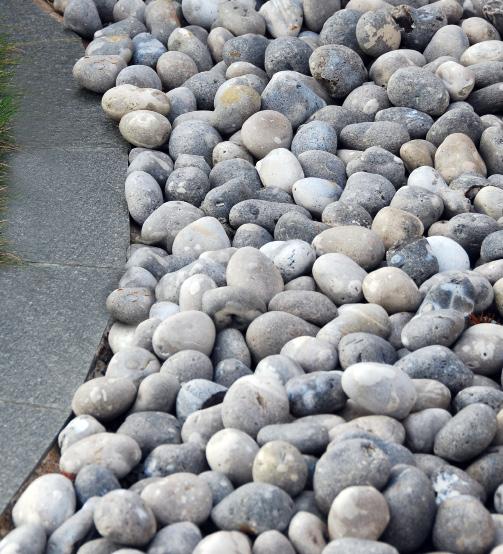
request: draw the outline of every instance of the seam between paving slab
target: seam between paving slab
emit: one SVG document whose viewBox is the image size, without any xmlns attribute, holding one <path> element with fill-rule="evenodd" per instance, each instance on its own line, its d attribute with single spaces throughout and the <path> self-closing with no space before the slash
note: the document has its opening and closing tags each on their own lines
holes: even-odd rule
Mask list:
<svg viewBox="0 0 503 554">
<path fill-rule="evenodd" d="M 13 84 L 21 94 L 20 108 L 14 122 L 14 132 L 18 147 L 11 157 L 10 201 L 7 214 L 7 237 L 13 251 L 21 255 L 22 263 L 0 269 L 0 304 L 5 315 L 0 321 L 0 447 L 7 457 L 0 472 L 0 514 L 44 457 L 71 413 L 70 404 L 74 390 L 85 380 L 96 361 L 96 355 L 109 322 L 104 300 L 117 283 L 129 243 L 129 220 L 122 186 L 126 175 L 128 147 L 101 110 L 99 97 L 76 88 L 71 72 L 74 62 L 85 53 L 80 37 L 68 31 L 35 0 L 1 0 L 0 5 L 0 30 L 18 49 L 19 60 Z M 64 110 L 60 120 L 49 120 L 59 113 L 58 102 Z"/>
</svg>

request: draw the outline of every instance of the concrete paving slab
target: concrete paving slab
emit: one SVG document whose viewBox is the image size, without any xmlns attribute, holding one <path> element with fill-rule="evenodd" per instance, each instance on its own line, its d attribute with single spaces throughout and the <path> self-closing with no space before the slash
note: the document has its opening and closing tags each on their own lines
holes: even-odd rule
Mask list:
<svg viewBox="0 0 503 554">
<path fill-rule="evenodd" d="M 0 400 L 0 449 L 3 453 L 2 460 L 2 471 L 0 471 L 0 513 L 5 509 L 11 497 L 15 495 L 21 484 L 26 480 L 48 450 L 47 436 L 54 436 L 66 421 L 68 414 L 60 410 L 52 409 L 41 406 L 25 405 Z M 15 432 L 15 441 L 11 438 Z"/>
<path fill-rule="evenodd" d="M 124 178 L 127 168 L 126 153 L 121 149 L 98 149 L 92 148 L 66 149 L 62 148 L 32 149 L 28 147 L 14 154 L 10 160 L 10 180 L 15 186 L 10 187 L 9 214 L 5 236 L 13 251 L 25 260 L 30 261 L 102 267 L 122 267 L 128 242 L 128 221 L 125 215 Z"/>
<path fill-rule="evenodd" d="M 17 150 L 9 159 L 10 170 L 6 233 L 11 250 L 21 256 L 22 264 L 0 269 L 0 446 L 3 456 L 0 472 L 0 514 L 48 450 L 69 415 L 72 393 L 86 378 L 108 321 L 104 299 L 117 285 L 129 240 L 127 210 L 123 195 L 128 146 L 120 137 L 115 124 L 103 115 L 98 96 L 77 89 L 71 74 L 72 65 L 84 52 L 81 39 L 63 28 L 59 22 L 28 0 L 0 0 L 0 32 L 18 47 L 18 63 L 15 67 L 14 83 L 22 97 L 13 127 Z"/>
<path fill-rule="evenodd" d="M 69 411 L 72 395 L 85 378 L 108 320 L 104 305 L 109 290 L 114 287 L 120 275 L 120 270 L 88 267 L 78 267 L 44 264 L 29 264 L 0 269 L 0 303 L 3 312 L 9 316 L 0 319 L 0 350 L 2 358 L 2 369 L 0 377 L 0 400 L 44 406 Z"/>
</svg>

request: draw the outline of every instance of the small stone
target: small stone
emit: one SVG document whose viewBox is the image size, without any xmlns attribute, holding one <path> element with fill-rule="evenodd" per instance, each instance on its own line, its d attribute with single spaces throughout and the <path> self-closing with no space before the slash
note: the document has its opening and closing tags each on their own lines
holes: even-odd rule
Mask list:
<svg viewBox="0 0 503 554">
<path fill-rule="evenodd" d="M 257 443 L 262 446 L 272 441 L 285 441 L 291 444 L 304 454 L 318 454 L 324 451 L 328 442 L 328 433 L 325 427 L 315 422 L 303 421 L 295 421 L 297 422 L 272 425 L 267 425 L 260 430 L 257 436 Z"/>
<path fill-rule="evenodd" d="M 434 447 L 434 453 L 446 459 L 459 462 L 468 461 L 482 452 L 492 441 L 497 430 L 496 415 L 491 408 L 483 404 L 471 404 L 460 411 L 439 431 L 435 438 Z"/>
<path fill-rule="evenodd" d="M 204 449 L 196 441 L 192 441 L 181 444 L 163 444 L 155 448 L 148 456 L 143 463 L 143 474 L 147 477 L 165 477 L 177 473 L 189 473 L 198 474 L 207 468 L 204 453 Z"/>
<path fill-rule="evenodd" d="M 72 409 L 77 416 L 82 415 L 90 415 L 101 421 L 109 421 L 114 419 L 124 413 L 131 405 L 135 400 L 137 389 L 131 380 L 123 378 L 103 377 L 100 377 L 90 380 L 82 384 L 76 391 L 72 400 Z"/>
<path fill-rule="evenodd" d="M 163 359 L 165 359 L 182 350 L 193 349 L 210 356 L 214 344 L 216 332 L 214 324 L 210 317 L 201 312 L 189 310 L 174 315 L 163 321 L 157 328 L 153 336 L 153 348 L 157 355 Z"/>
<path fill-rule="evenodd" d="M 116 86 L 118 86 L 126 84 L 135 86 L 141 88 L 147 88 L 156 89 L 160 91 L 162 90 L 162 83 L 157 73 L 150 67 L 146 65 L 131 65 L 121 70 L 116 79 Z"/>
<path fill-rule="evenodd" d="M 397 359 L 397 355 L 393 346 L 387 341 L 381 337 L 368 333 L 349 333 L 342 338 L 338 345 L 339 361 L 342 368 L 345 369 L 359 362 L 373 362 L 383 364 L 393 365 Z"/>
<path fill-rule="evenodd" d="M 425 313 L 413 318 L 410 322 L 405 325 L 402 331 L 401 338 L 404 347 L 411 351 L 435 344 L 445 346 L 451 346 L 463 332 L 465 325 L 465 320 L 463 314 L 454 310 L 437 310 L 429 313 Z"/>
<path fill-rule="evenodd" d="M 137 494 L 126 490 L 115 490 L 102 497 L 96 508 L 94 515 L 94 523 L 100 535 L 112 541 L 131 546 L 142 546 L 148 543 L 155 536 L 156 526 L 156 520 L 151 510 Z M 124 518 L 127 518 L 127 525 L 124 525 Z"/>
<path fill-rule="evenodd" d="M 323 121 L 314 120 L 301 125 L 297 131 L 291 143 L 291 150 L 294 155 L 298 156 L 304 152 L 315 150 L 321 150 L 336 154 L 337 150 L 337 134 L 331 125 Z"/>
<path fill-rule="evenodd" d="M 83 438 L 66 449 L 62 455 L 60 461 L 60 469 L 67 474 L 72 475 L 76 475 L 84 466 L 92 464 L 101 465 L 112 470 L 116 477 L 120 478 L 124 477 L 137 465 L 141 458 L 141 451 L 137 443 L 129 437 L 115 434 L 102 432 Z"/>
<path fill-rule="evenodd" d="M 323 554 L 397 554 L 398 552 L 395 548 L 385 543 L 363 539 L 349 538 L 341 538 L 329 543 L 325 549 Z"/>
<path fill-rule="evenodd" d="M 437 149 L 435 156 L 435 168 L 448 183 L 457 177 L 464 173 L 474 173 L 479 175 L 486 176 L 487 172 L 485 163 L 478 153 L 476 148 L 471 139 L 463 133 L 453 133 L 447 137 Z"/>
<path fill-rule="evenodd" d="M 343 189 L 335 182 L 317 178 L 309 177 L 310 178 L 301 179 L 295 182 L 292 188 L 292 192 L 295 202 L 299 205 L 305 208 L 315 215 L 321 216 L 322 213 L 326 206 L 339 199 Z"/>
<path fill-rule="evenodd" d="M 288 70 L 293 70 L 306 75 L 310 75 L 309 68 L 309 58 L 312 52 L 312 47 L 300 38 L 284 36 L 270 42 L 265 52 L 264 66 L 267 73 L 270 77 L 279 71 Z"/>
<path fill-rule="evenodd" d="M 272 150 L 289 148 L 292 140 L 293 133 L 290 121 L 281 113 L 270 110 L 264 110 L 250 116 L 244 123 L 241 130 L 241 134 L 244 145 L 256 158 L 261 159 L 268 155 Z"/>
<path fill-rule="evenodd" d="M 269 310 L 274 311 L 284 311 L 300 317 L 306 321 L 315 325 L 321 326 L 327 323 L 336 317 L 337 313 L 336 307 L 326 296 L 314 291 L 298 290 L 288 290 L 275 295 L 269 304 Z"/>
<path fill-rule="evenodd" d="M 144 65 L 154 68 L 155 67 L 160 56 L 167 51 L 166 50 L 165 46 L 158 40 L 148 33 L 141 33 L 134 38 L 133 43 L 134 45 L 133 64 Z"/>
<path fill-rule="evenodd" d="M 130 38 L 126 35 L 118 35 L 114 36 L 105 36 L 92 40 L 87 47 L 85 53 L 86 56 L 104 55 L 118 55 L 124 58 L 124 61 L 127 63 L 131 60 L 133 51 L 133 44 Z"/>
<path fill-rule="evenodd" d="M 262 182 L 265 187 L 272 186 L 278 187 L 290 193 L 294 184 L 305 176 L 297 158 L 286 148 L 277 148 L 272 150 L 260 160 L 257 163 L 256 167 Z"/>
<path fill-rule="evenodd" d="M 77 83 L 82 87 L 93 92 L 99 93 L 103 93 L 116 86 L 116 79 L 119 74 L 127 65 L 123 57 L 116 55 L 94 55 L 80 58 L 75 64 L 73 68 L 73 76 Z"/>
<path fill-rule="evenodd" d="M 273 241 L 261 247 L 260 251 L 268 257 L 280 271 L 280 272 L 285 283 L 304 274 L 309 272 L 316 258 L 315 250 L 307 242 L 300 240 L 291 240 L 287 241 Z"/>
<path fill-rule="evenodd" d="M 120 489 L 121 486 L 117 478 L 111 470 L 102 466 L 90 464 L 83 467 L 78 473 L 75 479 L 74 485 L 78 500 L 82 506 L 92 497 L 101 497 L 113 490 Z"/>
<path fill-rule="evenodd" d="M 212 495 L 209 486 L 197 476 L 189 473 L 175 473 L 155 483 L 150 484 L 141 492 L 141 498 L 152 511 L 160 524 L 165 525 L 181 522 L 189 522 L 197 524 L 203 523 L 209 516 L 212 506 Z M 165 503 L 164 498 L 170 498 L 170 503 Z"/>
<path fill-rule="evenodd" d="M 485 503 L 486 494 L 481 484 L 474 479 L 467 473 L 454 466 L 445 465 L 445 461 L 442 465 L 433 471 L 430 477 L 432 484 L 436 494 L 436 502 L 439 505 L 447 499 L 453 497 L 466 494 L 473 497 L 478 498 Z"/>
<path fill-rule="evenodd" d="M 124 115 L 120 122 L 119 129 L 124 138 L 134 145 L 149 148 L 155 148 L 165 143 L 169 136 L 171 131 L 171 126 L 168 120 L 163 116 L 156 112 L 148 110 L 135 110 Z"/>
<path fill-rule="evenodd" d="M 350 225 L 352 226 L 337 226 L 322 232 L 314 239 L 313 244 L 319 256 L 329 253 L 335 253 L 342 254 L 350 258 L 364 269 L 371 269 L 377 266 L 384 256 L 384 246 L 380 237 L 375 233 L 363 227 Z"/>
<path fill-rule="evenodd" d="M 298 511 L 292 519 L 288 531 L 288 536 L 291 542 L 298 552 L 302 553 L 317 552 L 321 552 L 321 549 L 326 545 L 327 527 L 323 520 L 316 515 L 305 511 Z"/>
<path fill-rule="evenodd" d="M 462 554 L 487 552 L 491 547 L 495 536 L 495 527 L 490 515 L 478 499 L 470 496 L 462 495 L 448 498 L 439 507 L 433 530 L 433 542 L 436 548 L 446 550 L 458 552 Z M 465 514 L 461 518 L 459 514 Z"/>
<path fill-rule="evenodd" d="M 275 530 L 283 531 L 288 525 L 293 514 L 293 502 L 289 495 L 276 486 L 264 483 L 249 483 L 240 487 L 225 498 L 212 510 L 211 517 L 218 528 L 228 530 L 242 529 L 254 534 L 259 534 L 268 530 Z"/>
<path fill-rule="evenodd" d="M 400 552 L 407 551 L 411 552 L 421 547 L 429 536 L 434 522 L 436 509 L 434 492 L 430 480 L 419 468 L 400 464 L 392 468 L 389 481 L 383 493 L 390 511 L 390 521 L 381 538 L 385 542 L 392 545 Z"/>
<path fill-rule="evenodd" d="M 315 371 L 306 375 L 302 375 L 291 378 L 286 384 L 286 389 L 292 414 L 298 417 L 306 416 L 316 414 L 331 413 L 342 408 L 345 404 L 346 400 L 346 396 L 342 388 L 340 372 L 334 371 Z"/>
<path fill-rule="evenodd" d="M 387 483 L 391 467 L 389 460 L 382 450 L 366 439 L 349 439 L 336 444 L 323 455 L 317 463 L 314 475 L 313 485 L 317 503 L 324 513 L 328 513 L 335 498 L 345 489 L 350 486 L 371 485 L 379 490 Z"/>
<path fill-rule="evenodd" d="M 70 517 L 74 514 L 76 506 L 76 496 L 71 482 L 67 477 L 57 474 L 45 474 L 33 481 L 24 491 L 16 502 L 12 510 L 12 520 L 16 527 L 29 524 L 34 526 L 34 535 L 38 535 L 36 530 L 40 525 L 47 534 L 51 534 Z"/>
<path fill-rule="evenodd" d="M 412 108 L 404 107 L 389 107 L 391 108 L 382 109 L 375 114 L 375 121 L 389 121 L 404 124 L 407 128 L 407 130 L 411 139 L 423 139 L 433 124 L 433 120 L 431 116 L 425 113 Z"/>
<path fill-rule="evenodd" d="M 273 441 L 267 443 L 258 451 L 253 462 L 253 481 L 268 483 L 276 486 L 284 490 L 291 496 L 295 496 L 303 490 L 307 480 L 308 469 L 303 457 L 296 447 L 285 441 Z"/>
<path fill-rule="evenodd" d="M 420 219 L 411 213 L 400 209 L 389 206 L 381 209 L 376 215 L 371 228 L 373 232 L 379 236 L 382 240 L 386 249 L 395 248 L 403 244 L 419 238 L 423 235 L 424 227 Z"/>
<path fill-rule="evenodd" d="M 323 88 L 313 79 L 293 71 L 281 71 L 274 74 L 270 81 L 262 93 L 262 108 L 279 112 L 286 116 L 291 123 L 293 128 L 297 128 L 301 124 L 305 122 L 310 116 L 320 109 L 327 105 L 324 98 L 326 94 Z"/>
<path fill-rule="evenodd" d="M 371 147 L 380 147 L 394 154 L 398 154 L 402 145 L 410 140 L 410 136 L 404 124 L 391 121 L 376 121 L 350 124 L 343 128 L 340 134 L 340 141 L 344 147 L 357 150 L 365 150 Z"/>
<path fill-rule="evenodd" d="M 58 436 L 58 445 L 62 454 L 69 446 L 88 436 L 106 431 L 105 427 L 92 416 L 88 415 L 81 415 L 72 419 L 63 429 Z"/>
<path fill-rule="evenodd" d="M 431 62 L 442 56 L 451 56 L 458 60 L 469 45 L 469 42 L 467 37 L 462 28 L 456 25 L 447 25 L 440 28 L 435 34 L 425 49 L 424 54 L 427 61 Z"/>
<path fill-rule="evenodd" d="M 437 236 L 431 236 L 426 239 L 430 246 L 434 255 L 438 262 L 440 272 L 455 270 L 464 270 L 470 268 L 470 263 L 468 255 L 466 252 L 458 243 L 447 237 Z"/>
<path fill-rule="evenodd" d="M 251 548 L 250 541 L 247 536 L 243 533 L 235 531 L 219 531 L 206 536 L 206 537 L 201 540 L 191 554 L 217 554 L 224 551 L 230 554 L 251 554 Z"/>
<path fill-rule="evenodd" d="M 256 538 L 253 547 L 253 554 L 295 554 L 295 550 L 289 540 L 281 533 L 275 530 L 271 530 L 262 533 Z"/>
<path fill-rule="evenodd" d="M 376 215 L 381 209 L 389 205 L 393 198 L 396 192 L 395 188 L 391 182 L 386 178 L 376 174 L 359 171 L 350 175 L 340 199 L 343 203 L 363 208 L 372 216 Z"/>
<path fill-rule="evenodd" d="M 363 293 L 368 302 L 380 304 L 389 314 L 406 311 L 416 311 L 421 301 L 421 295 L 416 285 L 404 271 L 394 267 L 388 267 L 376 270 L 366 276 L 362 286 Z"/>
<path fill-rule="evenodd" d="M 390 517 L 388 505 L 383 495 L 376 488 L 369 486 L 350 486 L 339 493 L 332 503 L 328 516 L 328 529 L 331 541 L 341 538 L 350 537 L 377 541 L 388 524 Z"/>
<path fill-rule="evenodd" d="M 358 54 L 346 46 L 331 44 L 319 47 L 315 50 L 311 56 L 309 62 L 311 73 L 313 77 L 325 85 L 331 97 L 336 99 L 345 98 L 351 91 L 364 83 L 367 77 L 367 71 L 361 59 Z"/>
<path fill-rule="evenodd" d="M 245 432 L 255 438 L 259 430 L 266 425 L 287 422 L 289 413 L 289 406 L 287 394 L 282 384 L 276 381 L 259 379 L 255 376 L 246 376 L 233 383 L 226 394 L 222 404 L 222 420 L 226 428 L 235 428 Z"/>
<path fill-rule="evenodd" d="M 178 394 L 176 402 L 176 414 L 178 419 L 183 423 L 190 414 L 206 407 L 220 403 L 225 394 L 226 388 L 212 381 L 201 379 L 194 379 L 187 382 L 183 383 Z"/>
<path fill-rule="evenodd" d="M 473 89 L 475 82 L 475 76 L 471 70 L 453 61 L 446 61 L 437 68 L 436 73 L 442 80 L 448 91 L 452 101 L 465 100 L 469 95 Z"/>
<path fill-rule="evenodd" d="M 206 446 L 206 455 L 209 465 L 212 470 L 220 472 L 230 479 L 237 486 L 242 485 L 252 480 L 252 468 L 254 460 L 259 450 L 257 443 L 246 433 L 237 429 L 228 428 L 217 432 L 208 442 Z"/>
<path fill-rule="evenodd" d="M 211 380 L 213 376 L 213 366 L 208 356 L 197 350 L 185 349 L 170 356 L 164 363 L 161 368 L 161 374 L 174 377 L 179 384 L 195 379 L 206 379 Z"/>
<path fill-rule="evenodd" d="M 441 79 L 427 70 L 422 68 L 414 67 L 408 67 L 399 69 L 393 73 L 388 82 L 387 92 L 392 105 L 412 108 L 426 113 L 432 116 L 438 116 L 445 112 L 449 104 L 449 94 Z"/>
<path fill-rule="evenodd" d="M 291 0 L 286 3 L 279 0 L 269 0 L 259 9 L 259 14 L 263 16 L 266 23 L 267 30 L 275 38 L 285 36 L 297 36 L 301 30 L 303 18 L 303 12 L 301 0 Z"/>
<path fill-rule="evenodd" d="M 368 362 L 353 365 L 346 369 L 342 378 L 342 387 L 347 396 L 371 413 L 390 416 L 401 420 L 409 414 L 417 398 L 415 389 L 411 379 L 401 370 L 389 365 Z"/>
<path fill-rule="evenodd" d="M 365 12 L 360 18 L 356 26 L 356 37 L 361 50 L 365 53 L 375 58 L 389 51 L 395 50 L 399 48 L 401 40 L 400 27 L 385 9 Z"/>
<path fill-rule="evenodd" d="M 4 554 L 11 552 L 14 554 L 44 554 L 46 546 L 46 534 L 42 526 L 38 524 L 25 524 L 14 529 L 5 536 L 0 542 L 0 551 Z"/>
<path fill-rule="evenodd" d="M 97 9 L 95 3 L 91 0 L 70 0 L 64 10 L 64 26 L 68 29 L 77 33 L 81 36 L 88 39 L 92 39 L 95 32 L 102 28 L 102 23 Z"/>
<path fill-rule="evenodd" d="M 148 554 L 191 554 L 203 537 L 198 527 L 192 523 L 188 522 L 179 522 L 167 526 L 158 531 L 154 538 L 149 545 L 148 550 Z"/>
<path fill-rule="evenodd" d="M 434 379 L 448 387 L 451 392 L 455 394 L 461 390 L 471 385 L 473 381 L 473 374 L 451 350 L 443 346 L 435 345 L 422 348 L 405 356 L 398 361 L 395 366 L 403 370 L 413 379 Z"/>
<path fill-rule="evenodd" d="M 350 203 L 346 201 L 339 200 L 326 206 L 322 213 L 322 221 L 332 227 L 340 225 L 358 225 L 369 228 L 372 222 L 372 217 L 365 208 L 357 204 Z"/>
<path fill-rule="evenodd" d="M 117 430 L 118 434 L 125 435 L 130 437 L 135 440 L 140 447 L 144 456 L 148 455 L 154 448 L 162 444 L 175 443 L 181 442 L 180 435 L 180 423 L 172 415 L 161 412 L 150 411 L 146 412 L 137 412 L 129 415 L 120 426 Z"/>
</svg>

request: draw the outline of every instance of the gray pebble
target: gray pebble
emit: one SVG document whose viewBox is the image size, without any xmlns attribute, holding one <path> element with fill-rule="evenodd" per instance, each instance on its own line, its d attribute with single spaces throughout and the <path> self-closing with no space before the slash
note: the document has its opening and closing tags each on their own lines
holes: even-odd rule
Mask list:
<svg viewBox="0 0 503 554">
<path fill-rule="evenodd" d="M 332 413 L 340 409 L 345 405 L 346 397 L 341 384 L 341 376 L 340 372 L 334 371 L 318 371 L 307 374 L 291 378 L 286 384 L 286 390 L 289 400 L 291 413 L 297 417 L 316 414 Z"/>
<path fill-rule="evenodd" d="M 80 58 L 75 64 L 73 68 L 73 77 L 80 86 L 93 92 L 99 93 L 103 93 L 115 86 L 117 76 L 125 69 L 127 65 L 123 57 L 116 55 L 94 55 Z"/>
<path fill-rule="evenodd" d="M 101 536 L 115 542 L 130 546 L 144 546 L 154 537 L 156 530 L 156 521 L 154 515 L 138 494 L 125 490 L 115 490 L 102 497 L 94 513 L 94 523 Z"/>
<path fill-rule="evenodd" d="M 103 496 L 113 490 L 122 488 L 117 478 L 111 470 L 100 465 L 95 465 L 91 464 L 83 467 L 78 473 L 75 479 L 74 484 L 77 497 L 81 505 L 84 505 L 90 498 Z"/>
<path fill-rule="evenodd" d="M 390 100 L 395 106 L 400 106 L 412 108 L 426 113 L 432 116 L 438 116 L 445 112 L 449 103 L 449 95 L 443 83 L 437 76 L 422 68 L 414 67 L 400 68 L 394 73 L 389 80 L 387 89 Z"/>
<path fill-rule="evenodd" d="M 149 554 L 191 554 L 202 538 L 201 532 L 197 526 L 190 522 L 186 521 L 171 524 L 159 530 L 149 545 L 147 552 Z"/>
<path fill-rule="evenodd" d="M 222 406 L 222 420 L 226 428 L 232 427 L 245 432 L 254 437 L 263 426 L 270 424 L 287 422 L 289 413 L 289 406 L 287 394 L 282 384 L 271 379 L 262 380 L 254 376 L 245 376 L 232 384 L 225 396 Z"/>
<path fill-rule="evenodd" d="M 404 124 L 407 128 L 411 139 L 424 139 L 429 130 L 434 123 L 433 118 L 428 114 L 412 108 L 404 107 L 391 107 L 376 112 L 375 121 L 390 121 Z"/>
<path fill-rule="evenodd" d="M 469 368 L 450 350 L 443 346 L 436 345 L 424 347 L 409 354 L 399 360 L 396 365 L 414 379 L 435 379 L 448 387 L 451 392 L 455 394 L 461 390 L 471 385 L 473 380 L 473 374 Z"/>
<path fill-rule="evenodd" d="M 141 498 L 153 512 L 158 522 L 162 525 L 168 525 L 181 522 L 188 522 L 201 525 L 209 516 L 212 506 L 212 493 L 205 481 L 190 473 L 175 473 L 157 482 L 147 485 L 141 493 Z M 170 498 L 170 502 L 165 502 L 165 498 Z"/>
<path fill-rule="evenodd" d="M 367 71 L 361 59 L 358 54 L 346 46 L 340 45 L 329 44 L 320 47 L 315 50 L 311 56 L 309 62 L 311 73 L 318 80 L 325 85 L 331 97 L 337 99 L 344 98 L 354 89 L 363 84 L 367 77 Z"/>
<path fill-rule="evenodd" d="M 46 533 L 41 525 L 34 523 L 30 523 L 20 526 L 14 529 L 0 541 L 0 553 L 5 554 L 11 552 L 14 554 L 44 554 L 46 543 Z"/>
<path fill-rule="evenodd" d="M 285 441 L 291 444 L 300 450 L 304 454 L 321 454 L 325 449 L 329 439 L 327 430 L 323 426 L 313 422 L 296 421 L 292 423 L 269 425 L 262 428 L 257 435 L 257 443 L 262 446 L 271 441 Z"/>
<path fill-rule="evenodd" d="M 410 140 L 409 132 L 404 124 L 391 121 L 378 121 L 372 122 L 355 123 L 348 125 L 341 131 L 340 138 L 342 145 L 346 148 L 358 150 L 365 150 L 373 146 L 381 147 L 389 151 L 394 154 L 398 154 L 401 146 Z"/>
<path fill-rule="evenodd" d="M 162 444 L 178 443 L 181 442 L 180 433 L 180 424 L 174 416 L 163 412 L 149 411 L 144 412 L 136 412 L 126 417 L 124 421 L 117 430 L 117 433 L 128 436 L 135 440 L 140 447 L 142 451 L 143 456 L 147 456 L 154 448 Z"/>
<path fill-rule="evenodd" d="M 169 144 L 170 156 L 176 161 L 179 155 L 184 154 L 190 154 L 203 156 L 208 163 L 211 163 L 213 148 L 222 140 L 218 132 L 208 124 L 201 121 L 188 121 L 177 126 L 171 134 Z"/>
<path fill-rule="evenodd" d="M 257 534 L 274 529 L 282 531 L 287 527 L 293 514 L 293 502 L 289 495 L 276 486 L 264 483 L 249 483 L 240 487 L 225 498 L 212 510 L 212 519 L 218 528 L 228 530 L 246 530 L 251 533 Z"/>
<path fill-rule="evenodd" d="M 94 33 L 102 28 L 102 23 L 97 9 L 95 3 L 91 0 L 70 0 L 64 11 L 64 26 L 69 29 L 75 32 L 81 36 L 88 39 L 93 39 Z"/>
<path fill-rule="evenodd" d="M 422 471 L 416 468 L 404 465 L 398 465 L 391 470 L 390 478 L 383 493 L 390 510 L 390 521 L 381 539 L 401 552 L 411 552 L 421 547 L 430 534 L 435 517 L 436 508 L 434 492 L 430 481 Z"/>
<path fill-rule="evenodd" d="M 305 122 L 311 115 L 326 105 L 325 100 L 318 95 L 305 81 L 299 78 L 302 75 L 292 71 L 281 71 L 274 74 L 270 81 L 262 93 L 262 108 L 279 112 L 286 116 L 291 123 L 293 128 L 297 128 L 301 124 Z"/>
<path fill-rule="evenodd" d="M 189 442 L 182 444 L 166 444 L 158 446 L 148 455 L 143 464 L 143 472 L 146 477 L 163 477 L 177 473 L 191 473 L 198 474 L 207 469 L 204 451 L 201 446 L 193 442 Z"/>
<path fill-rule="evenodd" d="M 176 414 L 179 421 L 184 422 L 190 414 L 202 409 L 221 403 L 227 389 L 223 386 L 206 379 L 193 379 L 182 384 L 176 400 Z"/>
<path fill-rule="evenodd" d="M 340 365 L 344 369 L 357 363 L 362 362 L 373 362 L 391 365 L 396 362 L 397 356 L 394 347 L 387 341 L 381 337 L 368 333 L 349 333 L 342 338 L 338 347 Z"/>
<path fill-rule="evenodd" d="M 484 507 L 479 500 L 470 496 L 462 495 L 449 498 L 440 505 L 433 529 L 433 542 L 436 548 L 468 554 L 468 552 L 475 552 L 480 553 L 488 551 L 492 546 L 495 535 L 495 527 L 490 514 Z M 460 514 L 467 514 L 461 519 Z"/>
<path fill-rule="evenodd" d="M 491 442 L 496 432 L 496 416 L 493 410 L 485 404 L 471 404 L 464 408 L 449 421 L 439 432 L 436 436 L 434 446 L 434 453 L 446 459 L 459 462 L 470 460 L 483 451 Z"/>
<path fill-rule="evenodd" d="M 389 460 L 382 450 L 369 441 L 362 439 L 352 439 L 338 443 L 321 457 L 317 464 L 314 476 L 314 489 L 317 503 L 324 513 L 328 512 L 333 501 L 338 494 L 348 486 L 361 485 L 371 485 L 378 489 L 382 489 L 388 480 L 391 468 Z"/>
</svg>

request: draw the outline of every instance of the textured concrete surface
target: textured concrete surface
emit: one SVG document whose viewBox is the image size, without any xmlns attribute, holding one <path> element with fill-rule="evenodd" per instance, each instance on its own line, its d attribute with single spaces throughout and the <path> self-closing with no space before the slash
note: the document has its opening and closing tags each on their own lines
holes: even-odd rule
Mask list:
<svg viewBox="0 0 503 554">
<path fill-rule="evenodd" d="M 72 394 L 87 375 L 108 320 L 104 305 L 107 294 L 116 286 L 125 258 L 129 229 L 123 187 L 127 166 L 127 146 L 121 139 L 116 126 L 104 116 L 97 96 L 79 89 L 73 82 L 71 69 L 84 50 L 81 40 L 30 0 L 0 0 L 0 34 L 16 45 L 18 62 L 15 68 L 14 85 L 20 96 L 20 105 L 13 126 L 17 149 L 8 161 L 10 169 L 6 235 L 10 249 L 22 260 L 22 264 L 0 268 L 0 450 L 4 456 L 0 472 L 0 514 L 46 452 L 69 415 Z"/>
</svg>

